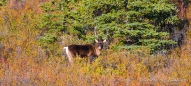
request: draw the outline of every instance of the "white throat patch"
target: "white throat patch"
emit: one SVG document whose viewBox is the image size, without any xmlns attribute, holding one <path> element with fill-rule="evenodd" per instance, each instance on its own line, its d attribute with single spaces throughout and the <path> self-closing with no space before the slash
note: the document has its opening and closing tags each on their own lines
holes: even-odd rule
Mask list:
<svg viewBox="0 0 191 86">
<path fill-rule="evenodd" d="M 99 46 L 99 51 L 101 48 L 101 46 Z"/>
</svg>

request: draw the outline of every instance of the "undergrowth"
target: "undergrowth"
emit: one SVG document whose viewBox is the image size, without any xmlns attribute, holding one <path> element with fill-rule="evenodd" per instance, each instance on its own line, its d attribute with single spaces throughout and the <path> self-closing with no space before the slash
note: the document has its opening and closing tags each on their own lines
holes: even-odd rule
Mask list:
<svg viewBox="0 0 191 86">
<path fill-rule="evenodd" d="M 160 54 L 150 55 L 149 50 L 145 49 L 138 49 L 133 51 L 127 50 L 114 51 L 110 49 L 102 51 L 102 55 L 95 59 L 92 64 L 88 64 L 86 59 L 76 58 L 73 66 L 70 65 L 67 59 L 62 50 L 63 46 L 65 46 L 74 43 L 74 44 L 81 43 L 83 44 L 83 41 L 74 39 L 69 41 L 70 38 L 75 38 L 75 37 L 64 35 L 65 39 L 64 44 L 60 42 L 60 47 L 54 51 L 62 52 L 59 55 L 55 56 L 48 55 L 42 46 L 38 44 L 37 40 L 41 33 L 38 27 L 38 15 L 35 15 L 30 9 L 20 10 L 19 12 L 14 10 L 4 9 L 6 10 L 1 10 L 0 27 L 0 45 L 0 56 L 1 60 L 0 67 L 0 85 L 28 85 L 41 86 L 45 85 L 52 86 L 99 86 L 105 85 L 116 86 L 121 86 L 132 85 L 137 86 L 144 85 L 142 86 L 153 85 L 170 85 L 174 86 L 181 85 L 187 86 L 191 85 L 191 56 L 190 52 L 191 47 L 190 36 L 191 30 L 188 31 L 188 38 L 185 39 L 185 44 L 181 48 L 177 48 L 171 51 L 171 53 L 167 55 Z"/>
</svg>

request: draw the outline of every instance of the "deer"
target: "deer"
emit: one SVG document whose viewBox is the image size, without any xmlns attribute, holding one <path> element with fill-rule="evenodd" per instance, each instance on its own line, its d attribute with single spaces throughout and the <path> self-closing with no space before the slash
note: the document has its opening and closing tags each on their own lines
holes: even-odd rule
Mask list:
<svg viewBox="0 0 191 86">
<path fill-rule="evenodd" d="M 91 64 L 93 59 L 96 57 L 98 57 L 101 53 L 101 49 L 102 49 L 105 42 L 106 42 L 106 37 L 105 39 L 98 39 L 98 37 L 96 33 L 96 26 L 94 29 L 94 33 L 96 37 L 95 42 L 94 44 L 89 44 L 79 45 L 73 44 L 63 48 L 65 49 L 68 59 L 69 63 L 72 64 L 73 64 L 73 58 L 77 56 L 77 54 L 80 58 L 84 58 L 84 57 L 88 58 L 88 63 L 89 63 Z M 106 36 L 107 38 L 108 33 L 108 29 L 107 32 Z"/>
</svg>

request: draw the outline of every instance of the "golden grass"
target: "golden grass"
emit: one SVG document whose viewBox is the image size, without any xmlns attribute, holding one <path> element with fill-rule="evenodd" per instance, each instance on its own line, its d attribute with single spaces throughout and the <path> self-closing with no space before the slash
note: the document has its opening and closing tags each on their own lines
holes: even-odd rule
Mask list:
<svg viewBox="0 0 191 86">
<path fill-rule="evenodd" d="M 0 75 L 0 85 L 29 85 L 42 86 L 46 85 L 51 86 L 87 86 L 91 85 L 96 86 L 100 86 L 104 85 L 108 86 L 124 86 L 128 85 L 137 86 L 144 85 L 142 86 L 153 85 L 157 86 L 160 85 L 170 85 L 174 86 L 180 85 L 187 86 L 191 85 L 191 61 L 190 54 L 191 50 L 190 43 L 190 29 L 188 32 L 188 38 L 185 39 L 185 43 L 180 50 L 179 48 L 171 51 L 173 52 L 169 55 L 150 55 L 147 50 L 139 50 L 133 51 L 123 50 L 115 52 L 110 49 L 106 51 L 102 51 L 107 54 L 103 54 L 96 59 L 92 64 L 88 64 L 86 59 L 82 59 L 78 58 L 75 59 L 75 64 L 72 66 L 69 64 L 66 57 L 62 55 L 58 56 L 53 56 L 49 57 L 41 46 L 38 45 L 36 41 L 40 33 L 37 26 L 38 21 L 35 21 L 38 19 L 38 15 L 34 14 L 30 9 L 21 10 L 22 14 L 13 10 L 5 10 L 1 10 L 0 27 L 1 38 L 0 42 L 2 43 L 4 47 L 1 52 Z M 79 43 L 83 42 L 79 40 L 75 41 L 69 41 L 65 41 L 64 46 L 73 43 Z M 60 49 L 55 50 L 61 52 L 62 48 L 60 46 Z M 66 40 L 68 36 L 66 34 Z"/>
</svg>

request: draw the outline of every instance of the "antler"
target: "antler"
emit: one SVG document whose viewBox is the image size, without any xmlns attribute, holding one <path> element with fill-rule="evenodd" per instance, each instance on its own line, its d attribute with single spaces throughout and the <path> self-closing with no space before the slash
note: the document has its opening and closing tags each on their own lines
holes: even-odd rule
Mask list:
<svg viewBox="0 0 191 86">
<path fill-rule="evenodd" d="M 98 39 L 98 37 L 96 33 L 96 25 L 94 29 L 94 34 L 97 39 Z"/>
</svg>

